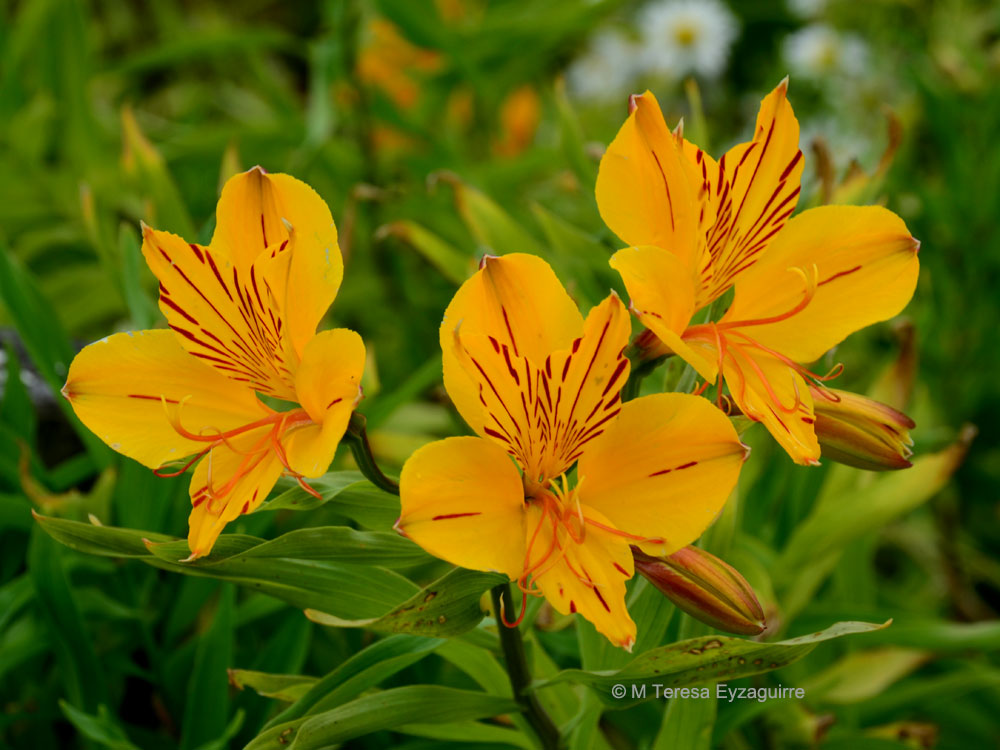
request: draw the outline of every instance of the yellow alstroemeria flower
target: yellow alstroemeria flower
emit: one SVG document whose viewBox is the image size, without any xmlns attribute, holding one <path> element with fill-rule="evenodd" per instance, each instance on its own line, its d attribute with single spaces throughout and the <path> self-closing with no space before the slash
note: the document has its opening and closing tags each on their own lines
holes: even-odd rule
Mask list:
<svg viewBox="0 0 1000 750">
<path fill-rule="evenodd" d="M 629 374 L 629 361 L 622 355 L 630 335 L 629 312 L 613 292 L 584 319 L 548 265 L 536 256 L 515 254 L 485 259 L 480 270 L 461 286 L 447 310 L 440 330 L 446 390 L 477 437 L 451 437 L 420 448 L 405 464 L 401 478 L 401 515 L 396 528 L 436 556 L 463 567 L 506 574 L 527 593 L 544 595 L 559 613 L 580 613 L 614 644 L 631 649 L 637 630 L 625 607 L 625 583 L 635 573 L 630 544 L 656 557 L 669 554 L 694 541 L 718 514 L 737 479 L 746 452 L 728 419 L 704 399 L 682 394 L 660 394 L 622 404 L 619 393 Z M 576 486 L 571 489 L 566 474 L 576 464 Z"/>
<path fill-rule="evenodd" d="M 208 247 L 190 244 L 176 235 L 143 227 L 143 255 L 160 284 L 159 305 L 171 329 L 118 333 L 86 347 L 73 360 L 63 392 L 84 424 L 115 450 L 157 471 L 184 459 L 180 473 L 198 461 L 189 487 L 192 501 L 188 539 L 193 559 L 208 553 L 227 522 L 258 507 L 283 472 L 298 479 L 318 477 L 327 470 L 352 411 L 361 396 L 360 381 L 365 359 L 364 343 L 355 331 L 336 329 L 316 333 L 317 326 L 336 295 L 344 272 L 335 226 L 327 205 L 309 186 L 285 174 L 266 174 L 259 166 L 226 182 L 217 209 L 217 227 Z M 271 408 L 287 401 L 288 410 Z"/>
<path fill-rule="evenodd" d="M 912 296 L 918 278 L 918 244 L 899 217 L 882 207 L 833 206 L 810 209 L 792 218 L 799 194 L 803 163 L 798 124 L 786 97 L 787 78 L 762 101 L 753 140 L 733 147 L 718 162 L 666 126 L 656 99 L 650 92 L 631 98 L 632 111 L 602 160 L 595 193 L 604 222 L 630 247 L 620 251 L 611 259 L 628 289 L 633 311 L 658 340 L 659 353 L 672 352 L 682 357 L 709 383 L 722 376 L 742 413 L 762 423 L 798 464 L 817 464 L 821 452 L 814 430 L 813 399 L 808 384 L 820 385 L 839 371 L 817 376 L 800 364 L 813 362 L 852 332 L 900 313 Z M 691 326 L 692 315 L 734 287 L 734 300 L 719 322 Z"/>
</svg>

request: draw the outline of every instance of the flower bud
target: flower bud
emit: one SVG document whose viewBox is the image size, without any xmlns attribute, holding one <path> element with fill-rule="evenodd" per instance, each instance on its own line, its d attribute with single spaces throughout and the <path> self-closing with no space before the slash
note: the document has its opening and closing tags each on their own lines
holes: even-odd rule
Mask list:
<svg viewBox="0 0 1000 750">
<path fill-rule="evenodd" d="M 643 329 L 643 331 L 635 336 L 630 345 L 629 356 L 634 358 L 639 362 L 646 362 L 658 359 L 661 357 L 673 354 L 672 350 L 665 344 L 649 329 Z"/>
<path fill-rule="evenodd" d="M 697 547 L 688 546 L 667 557 L 650 557 L 633 545 L 632 549 L 636 569 L 679 608 L 691 616 L 715 628 L 728 632 L 750 635 L 760 634 L 765 628 L 763 610 L 752 588 L 739 572 L 717 557 Z"/>
<path fill-rule="evenodd" d="M 815 430 L 824 458 L 858 468 L 874 471 L 903 469 L 911 466 L 909 459 L 913 442 L 908 431 L 916 425 L 910 418 L 890 406 L 854 393 L 838 390 L 811 388 L 814 400 Z"/>
</svg>

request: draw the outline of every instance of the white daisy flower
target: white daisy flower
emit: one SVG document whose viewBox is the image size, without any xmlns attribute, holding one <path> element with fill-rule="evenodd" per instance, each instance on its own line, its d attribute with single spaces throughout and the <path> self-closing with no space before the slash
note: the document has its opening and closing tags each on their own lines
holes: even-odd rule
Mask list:
<svg viewBox="0 0 1000 750">
<path fill-rule="evenodd" d="M 572 63 L 566 73 L 567 82 L 570 92 L 581 99 L 604 101 L 619 99 L 623 100 L 630 93 L 627 89 L 636 72 L 637 46 L 623 34 L 613 30 L 606 30 L 595 35 L 591 40 L 586 52 Z"/>
<path fill-rule="evenodd" d="M 639 24 L 643 40 L 642 65 L 647 72 L 678 77 L 693 73 L 709 78 L 717 77 L 725 68 L 732 43 L 738 34 L 738 21 L 727 6 L 718 0 L 668 0 L 647 5 L 640 13 Z"/>
<path fill-rule="evenodd" d="M 811 24 L 785 37 L 783 45 L 784 56 L 793 73 L 806 77 L 819 79 L 838 74 L 852 76 L 859 76 L 867 70 L 869 52 L 868 47 L 862 38 L 855 34 L 839 32 L 825 24 Z"/>
<path fill-rule="evenodd" d="M 786 4 L 791 13 L 801 18 L 814 18 L 822 14 L 827 5 L 827 0 L 786 0 Z"/>
</svg>

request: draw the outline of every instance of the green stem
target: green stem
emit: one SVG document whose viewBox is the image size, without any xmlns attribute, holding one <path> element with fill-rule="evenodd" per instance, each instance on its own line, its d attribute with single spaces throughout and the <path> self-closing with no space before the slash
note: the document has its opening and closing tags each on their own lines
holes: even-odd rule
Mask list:
<svg viewBox="0 0 1000 750">
<path fill-rule="evenodd" d="M 490 590 L 505 662 L 515 699 L 521 707 L 526 719 L 537 735 L 543 750 L 557 750 L 562 747 L 560 732 L 539 702 L 534 693 L 529 691 L 531 680 L 530 670 L 527 664 L 523 641 L 518 627 L 506 627 L 500 612 L 512 612 L 516 610 L 508 583 L 503 583 Z"/>
<path fill-rule="evenodd" d="M 349 445 L 359 469 L 366 478 L 379 488 L 391 494 L 399 495 L 399 483 L 382 472 L 378 466 L 372 453 L 371 446 L 367 436 L 365 416 L 358 412 L 352 412 L 344 439 Z"/>
</svg>

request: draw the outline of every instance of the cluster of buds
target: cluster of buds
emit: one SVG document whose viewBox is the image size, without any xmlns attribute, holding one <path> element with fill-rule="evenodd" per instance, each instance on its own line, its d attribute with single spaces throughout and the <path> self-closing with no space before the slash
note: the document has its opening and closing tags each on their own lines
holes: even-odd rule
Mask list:
<svg viewBox="0 0 1000 750">
<path fill-rule="evenodd" d="M 680 609 L 696 619 L 720 630 L 737 634 L 754 635 L 762 633 L 766 626 L 762 608 L 751 586 L 738 571 L 717 557 L 697 547 L 688 546 L 666 557 L 651 557 L 633 545 L 632 549 L 636 570 Z"/>
<path fill-rule="evenodd" d="M 874 471 L 910 468 L 913 442 L 908 433 L 916 424 L 903 413 L 887 405 L 851 392 L 822 388 L 811 388 L 814 402 L 815 428 L 824 458 L 858 468 Z"/>
</svg>

